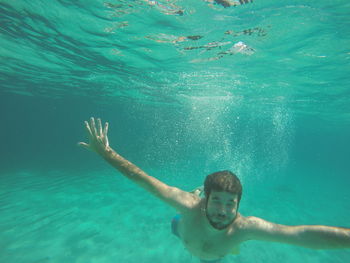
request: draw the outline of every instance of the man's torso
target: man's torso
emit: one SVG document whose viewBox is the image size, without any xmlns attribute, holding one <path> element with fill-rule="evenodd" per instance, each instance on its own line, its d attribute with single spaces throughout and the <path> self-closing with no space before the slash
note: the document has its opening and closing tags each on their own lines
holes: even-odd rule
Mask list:
<svg viewBox="0 0 350 263">
<path fill-rule="evenodd" d="M 202 259 L 210 260 L 224 257 L 226 254 L 237 253 L 237 249 L 242 240 L 242 234 L 239 227 L 240 223 L 243 219 L 239 214 L 233 223 L 225 229 L 220 231 L 216 230 L 208 225 L 205 213 L 203 209 L 203 205 L 200 201 L 198 205 L 191 209 L 188 213 L 182 214 L 178 228 L 179 235 L 185 246 L 192 254 Z"/>
</svg>

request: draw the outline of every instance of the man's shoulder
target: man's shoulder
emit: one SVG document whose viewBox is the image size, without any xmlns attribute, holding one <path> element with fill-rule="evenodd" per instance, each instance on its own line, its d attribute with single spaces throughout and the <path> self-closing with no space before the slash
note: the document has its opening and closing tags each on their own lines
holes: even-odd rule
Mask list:
<svg viewBox="0 0 350 263">
<path fill-rule="evenodd" d="M 202 208 L 202 199 L 196 195 L 191 193 L 187 193 L 189 194 L 186 199 L 187 205 L 188 203 L 187 208 L 183 211 L 181 211 L 181 214 L 192 216 L 197 214 L 200 213 L 200 212 Z"/>
<path fill-rule="evenodd" d="M 246 216 L 248 217 L 243 216 L 240 214 L 239 213 L 237 219 L 235 222 L 235 226 L 238 230 L 245 231 L 250 231 L 264 224 L 266 221 L 258 217 L 252 216 Z"/>
<path fill-rule="evenodd" d="M 270 236 L 275 234 L 276 233 L 281 233 L 281 229 L 285 226 L 279 225 L 265 220 L 261 218 L 253 216 L 249 216 L 247 217 L 242 217 L 240 218 L 239 227 L 238 227 L 241 234 L 244 240 L 257 239 L 265 238 L 266 236 Z"/>
</svg>

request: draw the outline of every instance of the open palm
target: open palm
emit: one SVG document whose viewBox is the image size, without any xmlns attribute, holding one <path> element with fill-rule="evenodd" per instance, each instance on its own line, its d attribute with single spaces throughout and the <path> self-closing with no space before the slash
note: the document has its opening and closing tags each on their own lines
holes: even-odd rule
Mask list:
<svg viewBox="0 0 350 263">
<path fill-rule="evenodd" d="M 104 154 L 102 153 L 109 149 L 109 143 L 107 134 L 108 130 L 108 122 L 105 123 L 104 128 L 102 128 L 102 124 L 100 118 L 97 119 L 97 128 L 96 125 L 95 120 L 92 116 L 89 121 L 91 122 L 85 121 L 84 124 L 85 122 L 85 127 L 88 135 L 89 143 L 81 142 L 78 143 L 78 145 L 88 149 L 97 152 L 95 153 Z"/>
</svg>

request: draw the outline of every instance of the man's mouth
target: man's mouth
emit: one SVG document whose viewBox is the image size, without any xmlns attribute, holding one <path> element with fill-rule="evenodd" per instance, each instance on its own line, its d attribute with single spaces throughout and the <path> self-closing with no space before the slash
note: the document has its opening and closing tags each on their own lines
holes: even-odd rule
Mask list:
<svg viewBox="0 0 350 263">
<path fill-rule="evenodd" d="M 216 215 L 215 218 L 220 221 L 224 221 L 227 217 L 224 215 Z"/>
</svg>

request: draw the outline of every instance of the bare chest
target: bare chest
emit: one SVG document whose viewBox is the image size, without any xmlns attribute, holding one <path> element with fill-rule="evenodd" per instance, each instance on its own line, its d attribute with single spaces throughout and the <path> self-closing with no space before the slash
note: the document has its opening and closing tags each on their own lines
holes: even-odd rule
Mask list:
<svg viewBox="0 0 350 263">
<path fill-rule="evenodd" d="M 203 224 L 197 220 L 193 219 L 182 220 L 181 231 L 181 238 L 185 246 L 191 253 L 200 258 L 205 259 L 212 259 L 219 258 L 223 257 L 231 252 L 234 247 L 238 246 L 239 243 L 234 236 L 234 233 L 232 232 L 221 231 L 216 233 L 211 231 L 207 231 L 203 228 Z"/>
</svg>

